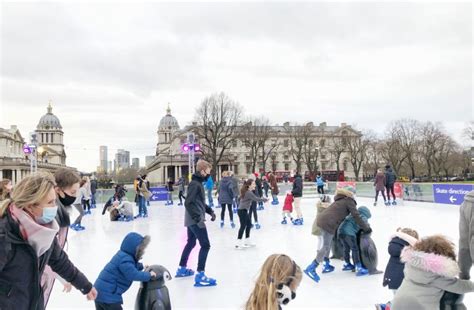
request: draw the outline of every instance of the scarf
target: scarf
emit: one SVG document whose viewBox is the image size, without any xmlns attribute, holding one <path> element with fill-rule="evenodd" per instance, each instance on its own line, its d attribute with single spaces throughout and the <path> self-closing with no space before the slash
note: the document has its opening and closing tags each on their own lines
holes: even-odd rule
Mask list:
<svg viewBox="0 0 474 310">
<path fill-rule="evenodd" d="M 55 219 L 50 223 L 43 225 L 38 224 L 34 219 L 23 210 L 18 208 L 13 204 L 12 204 L 9 209 L 13 218 L 19 223 L 20 231 L 22 236 L 35 251 L 38 258 L 42 256 L 46 251 L 50 249 L 55 237 L 59 230 L 59 226 Z"/>
</svg>

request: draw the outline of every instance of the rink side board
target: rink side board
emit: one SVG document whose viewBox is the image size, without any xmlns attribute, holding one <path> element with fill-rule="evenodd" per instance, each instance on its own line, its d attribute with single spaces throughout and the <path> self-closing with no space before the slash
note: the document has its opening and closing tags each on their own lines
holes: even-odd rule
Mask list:
<svg viewBox="0 0 474 310">
<path fill-rule="evenodd" d="M 437 203 L 456 205 L 460 205 L 464 202 L 464 197 L 466 194 L 474 189 L 473 185 L 467 184 L 433 184 L 433 188 L 434 202 Z"/>
</svg>

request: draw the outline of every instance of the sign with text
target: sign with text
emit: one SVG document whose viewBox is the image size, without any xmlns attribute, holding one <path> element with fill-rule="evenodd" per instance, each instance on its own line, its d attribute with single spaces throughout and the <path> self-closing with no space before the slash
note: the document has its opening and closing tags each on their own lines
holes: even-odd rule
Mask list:
<svg viewBox="0 0 474 310">
<path fill-rule="evenodd" d="M 168 193 L 166 187 L 151 187 L 150 190 L 152 194 L 151 198 L 150 196 L 150 201 L 167 201 Z"/>
<path fill-rule="evenodd" d="M 464 200 L 464 196 L 469 192 L 473 190 L 473 185 L 465 184 L 433 184 L 433 188 L 434 202 L 439 203 L 457 205 L 461 205 Z"/>
</svg>

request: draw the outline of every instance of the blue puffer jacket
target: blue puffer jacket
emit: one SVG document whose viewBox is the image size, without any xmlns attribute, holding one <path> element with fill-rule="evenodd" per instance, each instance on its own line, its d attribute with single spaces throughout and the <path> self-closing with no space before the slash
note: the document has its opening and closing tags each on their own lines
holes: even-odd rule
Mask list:
<svg viewBox="0 0 474 310">
<path fill-rule="evenodd" d="M 128 290 L 133 281 L 147 282 L 152 278 L 149 272 L 142 272 L 144 266 L 137 261 L 140 257 L 149 241 L 149 237 L 144 237 L 137 233 L 131 231 L 124 239 L 119 250 L 101 272 L 94 285 L 98 293 L 96 301 L 103 303 L 123 303 L 122 294 Z"/>
<path fill-rule="evenodd" d="M 325 183 L 324 182 L 323 178 L 320 176 L 319 175 L 316 179 L 316 185 L 319 186 L 324 186 Z"/>
<path fill-rule="evenodd" d="M 214 186 L 214 182 L 212 176 L 209 176 L 206 182 L 205 183 L 205 188 L 208 190 L 212 190 Z"/>
<path fill-rule="evenodd" d="M 361 228 L 357 224 L 354 219 L 352 215 L 348 215 L 341 225 L 340 226 L 338 230 L 338 234 L 340 235 L 342 234 L 351 236 L 356 237 L 357 233 Z M 363 221 L 367 223 L 368 223 L 368 219 L 371 218 L 371 214 L 370 210 L 366 207 L 362 206 L 358 208 L 359 212 Z"/>
</svg>

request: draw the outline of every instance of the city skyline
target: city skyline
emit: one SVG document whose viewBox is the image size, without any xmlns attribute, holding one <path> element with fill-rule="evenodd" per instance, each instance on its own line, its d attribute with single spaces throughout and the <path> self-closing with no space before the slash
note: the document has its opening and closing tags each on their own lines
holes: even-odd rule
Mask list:
<svg viewBox="0 0 474 310">
<path fill-rule="evenodd" d="M 1 3 L 2 35 L 0 127 L 7 128 L 16 124 L 25 138 L 34 130 L 50 99 L 64 130 L 64 142 L 68 165 L 83 171 L 95 171 L 99 164 L 97 154 L 100 145 L 108 145 L 110 155 L 124 148 L 145 164 L 145 157 L 155 154 L 158 122 L 165 115 L 168 102 L 181 127 L 191 123 L 195 109 L 203 99 L 213 93 L 223 91 L 243 106 L 248 115 L 268 117 L 273 125 L 288 121 L 303 123 L 312 121 L 337 125 L 343 122 L 381 134 L 389 122 L 402 118 L 412 118 L 422 121 L 442 121 L 450 134 L 460 143 L 462 129 L 468 121 L 474 119 L 472 105 L 472 38 L 471 19 L 472 5 L 464 3 L 443 4 L 427 3 L 369 3 L 357 4 L 301 3 L 241 4 L 225 3 L 176 4 L 164 3 L 87 5 L 52 3 Z M 18 36 L 18 29 L 22 29 L 22 36 Z"/>
</svg>

